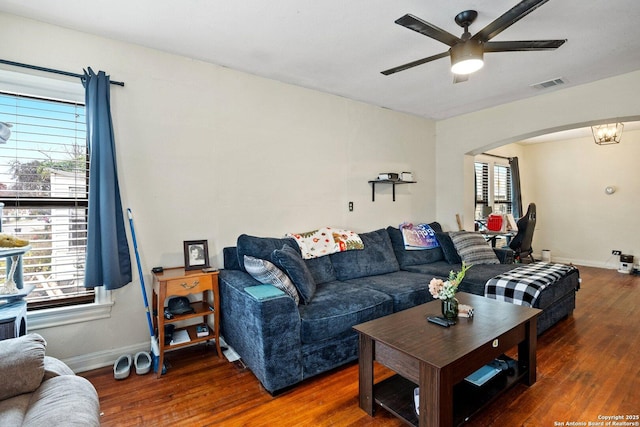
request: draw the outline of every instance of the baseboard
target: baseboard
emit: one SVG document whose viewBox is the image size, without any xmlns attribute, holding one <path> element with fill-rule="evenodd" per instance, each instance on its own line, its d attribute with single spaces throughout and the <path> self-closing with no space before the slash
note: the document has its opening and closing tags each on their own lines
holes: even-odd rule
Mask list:
<svg viewBox="0 0 640 427">
<path fill-rule="evenodd" d="M 570 264 L 581 266 L 594 267 L 606 269 L 613 269 L 617 270 L 619 267 L 619 263 L 611 260 L 608 260 L 604 262 L 597 262 L 590 260 L 585 260 L 570 258 L 564 258 L 560 257 L 552 256 L 551 261 L 555 263 Z M 534 252 L 534 258 L 537 260 L 541 260 L 541 253 L 535 254 Z"/>
<path fill-rule="evenodd" d="M 85 355 L 76 356 L 61 360 L 67 364 L 75 373 L 84 372 L 113 365 L 119 356 L 127 354 L 134 355 L 138 352 L 143 351 L 150 351 L 150 341 L 112 350 L 90 353 Z M 220 338 L 221 347 L 226 348 L 223 353 L 227 360 L 231 362 L 239 360 L 240 356 L 225 342 L 222 336 Z"/>
<path fill-rule="evenodd" d="M 146 340 L 146 342 L 104 351 L 96 352 L 78 356 L 71 357 L 66 359 L 62 359 L 75 373 L 83 372 L 108 366 L 112 366 L 119 356 L 127 354 L 133 355 L 141 351 L 150 351 L 150 342 Z"/>
</svg>

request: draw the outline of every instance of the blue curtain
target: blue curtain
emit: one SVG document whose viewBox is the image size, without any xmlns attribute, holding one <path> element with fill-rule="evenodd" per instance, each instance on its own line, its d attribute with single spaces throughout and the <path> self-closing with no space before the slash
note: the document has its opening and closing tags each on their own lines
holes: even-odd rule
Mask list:
<svg viewBox="0 0 640 427">
<path fill-rule="evenodd" d="M 132 272 L 129 248 L 117 176 L 115 146 L 110 108 L 110 79 L 102 70 L 95 74 L 90 67 L 84 72 L 83 83 L 85 90 L 87 133 L 90 163 L 88 224 L 87 247 L 85 269 L 85 287 L 104 286 L 108 290 L 120 288 L 132 281 Z"/>
<path fill-rule="evenodd" d="M 512 213 L 515 219 L 519 219 L 523 213 L 521 191 L 521 187 L 519 167 L 518 157 L 509 158 L 509 162 L 511 171 L 512 201 Z"/>
</svg>

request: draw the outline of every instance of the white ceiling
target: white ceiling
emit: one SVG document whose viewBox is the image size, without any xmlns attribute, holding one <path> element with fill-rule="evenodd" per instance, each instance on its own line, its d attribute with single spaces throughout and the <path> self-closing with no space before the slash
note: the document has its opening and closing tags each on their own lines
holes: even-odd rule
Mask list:
<svg viewBox="0 0 640 427">
<path fill-rule="evenodd" d="M 463 33 L 453 19 L 458 12 L 474 8 L 480 15 L 469 31 L 474 34 L 516 4 L 519 0 L 419 0 L 392 1 L 386 0 L 180 0 L 0 0 L 0 11 L 202 60 L 257 75 L 432 119 L 442 119 L 640 69 L 640 30 L 636 22 L 640 14 L 640 0 L 551 0 L 498 35 L 494 40 L 569 39 L 559 50 L 546 52 L 489 53 L 485 55 L 485 67 L 471 76 L 468 82 L 452 84 L 449 59 L 445 58 L 389 76 L 383 76 L 380 71 L 418 59 L 446 51 L 448 46 L 393 23 L 402 15 L 411 13 L 457 36 Z M 561 77 L 566 85 L 543 90 L 533 89 L 530 85 Z"/>
</svg>

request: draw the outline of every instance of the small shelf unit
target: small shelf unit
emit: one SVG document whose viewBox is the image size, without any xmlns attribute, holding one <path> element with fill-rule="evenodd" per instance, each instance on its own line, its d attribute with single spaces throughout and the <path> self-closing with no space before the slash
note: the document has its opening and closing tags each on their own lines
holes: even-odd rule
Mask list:
<svg viewBox="0 0 640 427">
<path fill-rule="evenodd" d="M 395 186 L 403 184 L 412 184 L 418 181 L 413 181 L 391 180 L 371 180 L 367 181 L 372 185 L 372 202 L 375 202 L 375 188 L 376 184 L 383 184 L 392 185 L 392 196 L 394 203 L 396 199 L 395 192 Z"/>
<path fill-rule="evenodd" d="M 159 340 L 159 365 L 157 371 L 157 377 L 161 377 L 165 352 L 195 344 L 211 341 L 215 341 L 216 352 L 218 356 L 222 357 L 220 342 L 219 320 L 220 316 L 220 305 L 218 281 L 218 272 L 186 271 L 183 267 L 165 269 L 159 273 L 153 273 L 153 282 L 152 303 L 154 308 L 153 325 Z M 165 344 L 164 326 L 186 320 L 198 319 L 208 327 L 209 334 L 202 337 L 197 336 L 197 324 L 193 324 L 174 329 L 174 333 L 183 329 L 187 331 L 190 339 L 189 341 L 175 344 Z M 171 297 L 192 295 L 202 293 L 202 299 L 189 302 L 194 313 L 174 314 L 171 319 L 166 319 L 164 315 L 165 301 Z M 209 316 L 213 316 L 213 328 L 209 321 Z"/>
</svg>

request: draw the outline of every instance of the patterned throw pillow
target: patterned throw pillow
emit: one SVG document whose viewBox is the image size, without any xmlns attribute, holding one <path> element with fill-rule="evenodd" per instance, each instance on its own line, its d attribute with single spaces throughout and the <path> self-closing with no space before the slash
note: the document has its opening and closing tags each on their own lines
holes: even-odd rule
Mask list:
<svg viewBox="0 0 640 427">
<path fill-rule="evenodd" d="M 259 282 L 265 284 L 270 284 L 282 290 L 293 298 L 297 306 L 299 304 L 300 300 L 297 290 L 287 275 L 270 262 L 268 261 L 244 255 L 244 266 L 248 273 Z"/>
<path fill-rule="evenodd" d="M 459 231 L 461 232 L 453 232 L 449 233 L 456 249 L 461 258 L 467 265 L 480 264 L 499 264 L 500 262 L 493 250 L 481 234 L 472 232 Z"/>
</svg>

